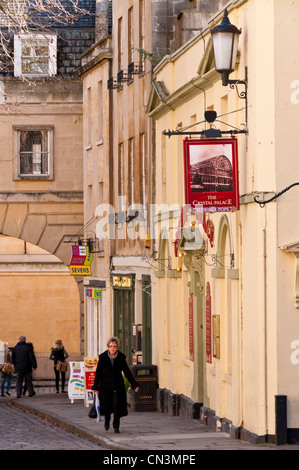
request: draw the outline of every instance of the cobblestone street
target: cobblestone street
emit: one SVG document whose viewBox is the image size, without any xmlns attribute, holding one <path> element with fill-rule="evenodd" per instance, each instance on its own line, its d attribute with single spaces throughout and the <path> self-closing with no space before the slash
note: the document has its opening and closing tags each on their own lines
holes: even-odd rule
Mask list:
<svg viewBox="0 0 299 470">
<path fill-rule="evenodd" d="M 4 401 L 0 403 L 0 449 L 3 450 L 103 450 L 101 446 L 84 439 L 81 437 L 66 431 L 60 427 L 54 425 L 28 412 L 18 409 L 10 401 Z"/>
</svg>

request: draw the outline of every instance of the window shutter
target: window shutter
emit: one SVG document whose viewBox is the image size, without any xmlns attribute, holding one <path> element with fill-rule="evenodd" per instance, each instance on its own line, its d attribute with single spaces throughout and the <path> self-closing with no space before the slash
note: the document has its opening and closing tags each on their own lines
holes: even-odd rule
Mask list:
<svg viewBox="0 0 299 470">
<path fill-rule="evenodd" d="M 14 35 L 14 76 L 17 77 L 21 76 L 22 72 L 21 67 L 21 37 L 17 35 Z"/>
<path fill-rule="evenodd" d="M 57 36 L 55 36 L 53 35 L 49 40 L 49 51 L 50 55 L 49 64 L 49 75 L 52 76 L 56 75 L 57 73 Z"/>
</svg>

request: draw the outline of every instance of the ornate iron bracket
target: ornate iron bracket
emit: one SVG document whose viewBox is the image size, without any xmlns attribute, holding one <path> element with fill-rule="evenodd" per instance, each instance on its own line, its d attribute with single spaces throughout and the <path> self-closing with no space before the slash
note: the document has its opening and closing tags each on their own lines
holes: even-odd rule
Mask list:
<svg viewBox="0 0 299 470">
<path fill-rule="evenodd" d="M 169 137 L 176 135 L 186 135 L 191 137 L 193 135 L 200 135 L 209 138 L 213 138 L 220 137 L 224 134 L 228 134 L 232 135 L 239 134 L 247 134 L 247 130 L 245 129 L 238 130 L 221 131 L 217 129 L 206 129 L 208 130 L 198 131 L 178 131 L 180 130 L 172 131 L 168 130 L 168 131 L 163 132 L 163 134 Z"/>
<path fill-rule="evenodd" d="M 196 131 L 188 130 L 190 131 L 179 130 L 171 131 L 169 130 L 164 132 L 163 134 L 169 137 L 176 135 L 190 135 L 190 139 L 192 135 L 199 135 L 208 138 L 215 138 L 220 137 L 224 134 L 229 134 L 233 135 L 240 134 L 248 134 L 248 98 L 247 94 L 248 86 L 248 74 L 247 67 L 245 67 L 245 80 L 229 80 L 227 76 L 223 77 L 222 75 L 222 82 L 224 86 L 230 85 L 231 90 L 235 88 L 239 99 L 245 99 L 245 129 L 237 129 L 235 128 L 231 130 L 223 131 L 211 127 L 211 124 L 217 120 L 217 113 L 214 111 L 205 111 L 205 121 L 210 124 L 210 129 L 200 131 Z M 243 91 L 239 91 L 238 86 L 243 85 L 246 89 Z"/>
<path fill-rule="evenodd" d="M 243 80 L 231 80 L 227 79 L 222 83 L 225 85 L 229 85 L 231 89 L 236 89 L 237 94 L 239 98 L 240 99 L 244 99 L 246 104 L 245 105 L 245 112 L 246 116 L 245 117 L 246 127 L 247 129 L 248 121 L 248 72 L 247 65 L 245 68 L 245 79 Z M 244 85 L 245 89 L 244 91 L 239 92 L 238 85 Z"/>
<path fill-rule="evenodd" d="M 237 94 L 240 99 L 246 99 L 247 97 L 247 81 L 245 80 L 229 80 L 228 82 L 230 86 L 231 90 L 232 89 L 236 88 Z M 239 92 L 238 87 L 239 83 L 241 85 L 245 85 L 245 90 L 241 92 Z"/>
<path fill-rule="evenodd" d="M 296 182 L 287 187 L 268 200 L 266 201 L 260 202 L 258 201 L 259 195 L 257 195 L 254 197 L 254 201 L 259 204 L 262 209 L 265 205 L 266 204 L 274 200 L 283 194 L 287 191 L 291 189 L 293 187 L 297 185 L 299 185 L 299 182 Z"/>
</svg>

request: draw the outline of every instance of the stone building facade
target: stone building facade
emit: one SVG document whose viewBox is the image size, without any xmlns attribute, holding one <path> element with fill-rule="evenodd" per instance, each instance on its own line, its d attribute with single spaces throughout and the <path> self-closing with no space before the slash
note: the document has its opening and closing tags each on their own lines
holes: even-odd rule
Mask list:
<svg viewBox="0 0 299 470">
<path fill-rule="evenodd" d="M 1 130 L 0 223 L 1 240 L 6 252 L 1 251 L 1 263 L 0 270 L 5 288 L 1 293 L 1 339 L 13 346 L 21 334 L 34 344 L 39 366 L 35 378 L 52 378 L 53 372 L 49 365 L 48 354 L 53 343 L 60 335 L 72 357 L 78 360 L 84 354 L 83 279 L 69 275 L 72 244 L 78 244 L 78 236 L 83 226 L 83 173 L 82 150 L 83 133 L 82 82 L 75 74 L 81 63 L 81 55 L 94 41 L 95 1 L 81 0 L 80 6 L 89 10 L 88 14 L 81 16 L 72 24 L 57 22 L 47 23 L 47 27 L 33 33 L 28 27 L 20 33 L 2 21 L 1 33 L 5 34 L 9 48 L 5 58 L 9 67 L 0 67 L 1 102 L 0 107 Z M 24 285 L 24 304 L 26 308 L 26 321 L 18 321 L 22 316 L 22 303 L 18 300 L 20 289 Z M 8 61 L 9 50 L 14 53 L 13 61 Z M 46 285 L 52 293 L 50 299 L 46 290 Z M 28 252 L 23 251 L 24 242 Z M 20 261 L 16 262 L 16 254 Z"/>
<path fill-rule="evenodd" d="M 84 96 L 84 136 L 85 154 L 84 158 L 85 224 L 89 224 L 86 233 L 95 233 L 100 246 L 93 261 L 91 277 L 85 277 L 84 284 L 91 289 L 102 289 L 102 299 L 86 298 L 85 307 L 87 344 L 88 354 L 96 355 L 106 347 L 106 338 L 112 333 L 120 336 L 124 350 L 130 363 L 138 361 L 149 363 L 155 362 L 154 341 L 157 326 L 153 322 L 153 306 L 155 275 L 157 265 L 156 254 L 158 242 L 151 233 L 152 212 L 156 199 L 156 150 L 154 128 L 154 121 L 146 115 L 146 106 L 150 98 L 153 68 L 163 56 L 172 52 L 196 35 L 212 11 L 216 11 L 222 2 L 138 0 L 118 1 L 98 0 L 97 11 L 100 15 L 96 35 L 97 41 L 84 55 L 79 73 L 83 80 Z M 137 338 L 143 338 L 141 345 Z M 109 24 L 107 18 L 113 19 Z"/>
</svg>

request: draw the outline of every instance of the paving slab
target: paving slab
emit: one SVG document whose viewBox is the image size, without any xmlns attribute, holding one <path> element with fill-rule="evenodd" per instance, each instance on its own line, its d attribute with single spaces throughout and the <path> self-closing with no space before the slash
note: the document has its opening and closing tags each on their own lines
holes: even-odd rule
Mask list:
<svg viewBox="0 0 299 470">
<path fill-rule="evenodd" d="M 67 394 L 45 393 L 40 393 L 33 397 L 26 396 L 19 399 L 12 397 L 12 401 L 15 406 L 22 408 L 85 438 L 102 445 L 107 449 L 114 450 L 139 450 L 150 451 L 154 450 L 185 451 L 212 450 L 299 450 L 299 445 L 290 445 L 278 446 L 271 444 L 254 445 L 249 442 L 232 438 L 229 434 L 222 432 L 215 432 L 196 420 L 188 419 L 154 411 L 132 411 L 130 408 L 128 416 L 121 418 L 120 430 L 119 434 L 114 433 L 112 428 L 105 432 L 103 419 L 99 422 L 88 417 L 88 409 L 85 405 L 83 400 L 76 400 L 72 403 Z"/>
</svg>

